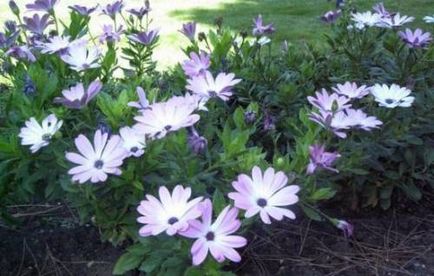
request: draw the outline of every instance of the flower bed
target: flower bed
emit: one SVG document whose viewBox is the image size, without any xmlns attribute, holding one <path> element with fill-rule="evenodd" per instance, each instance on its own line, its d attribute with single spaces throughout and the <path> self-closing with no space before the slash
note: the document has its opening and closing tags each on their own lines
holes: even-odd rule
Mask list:
<svg viewBox="0 0 434 276">
<path fill-rule="evenodd" d="M 381 3 L 368 12 L 355 12 L 351 5 L 326 13 L 321 19 L 332 28 L 325 38 L 329 47 L 321 50 L 305 45 L 283 44 L 278 55 L 272 52 L 273 24 L 264 22 L 260 15 L 254 19 L 252 35 L 245 33 L 233 34 L 218 19 L 214 29 L 207 33 L 197 33 L 195 22 L 183 24 L 181 31 L 186 39 L 185 62 L 163 72 L 157 71 L 152 55 L 158 44 L 159 31 L 151 26 L 151 5 L 124 11 L 124 3 L 118 0 L 100 10 L 112 20 L 97 37 L 89 31 L 88 21 L 97 8 L 70 6 L 70 24 L 57 20 L 55 8 L 56 0 L 37 0 L 25 7 L 36 12 L 32 17 L 23 16 L 13 0 L 9 4 L 19 23 L 8 21 L 0 37 L 1 59 L 6 88 L 2 95 L 0 150 L 0 211 L 4 220 L 16 224 L 17 218 L 10 215 L 5 207 L 12 204 L 65 199 L 77 210 L 83 223 L 90 221 L 99 228 L 102 239 L 117 245 L 130 244 L 113 269 L 115 275 L 135 269 L 148 273 L 189 274 L 219 273 L 229 261 L 241 262 L 240 253 L 249 242 L 245 234 L 261 225 L 304 217 L 333 224 L 349 240 L 355 231 L 351 223 L 320 210 L 325 201 L 354 209 L 379 207 L 388 210 L 403 194 L 415 202 L 434 186 L 432 167 L 434 161 L 433 132 L 434 75 L 432 38 L 429 32 L 402 27 L 415 18 L 388 11 Z M 431 28 L 432 18 L 428 16 L 426 28 Z"/>
</svg>

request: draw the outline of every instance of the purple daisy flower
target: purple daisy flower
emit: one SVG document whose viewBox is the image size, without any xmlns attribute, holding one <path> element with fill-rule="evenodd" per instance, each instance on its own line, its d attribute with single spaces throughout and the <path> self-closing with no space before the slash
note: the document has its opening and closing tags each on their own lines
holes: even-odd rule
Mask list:
<svg viewBox="0 0 434 276">
<path fill-rule="evenodd" d="M 325 147 L 322 145 L 313 145 L 309 147 L 310 159 L 309 165 L 307 167 L 307 174 L 312 174 L 318 169 L 316 168 L 321 168 L 338 173 L 339 171 L 331 166 L 333 165 L 333 164 L 341 155 L 336 152 L 327 152 L 325 151 Z"/>
<path fill-rule="evenodd" d="M 192 41 L 194 41 L 195 37 L 196 29 L 196 22 L 189 22 L 182 25 L 182 29 L 178 31 L 180 32 L 186 36 L 186 37 Z"/>
<path fill-rule="evenodd" d="M 158 37 L 158 30 L 149 30 L 151 31 L 144 32 L 140 32 L 136 34 L 130 35 L 128 37 L 130 40 L 147 46 L 148 45 L 152 44 Z"/>
<path fill-rule="evenodd" d="M 102 12 L 107 15 L 114 19 L 115 18 L 117 13 L 120 13 L 124 5 L 122 0 L 118 0 L 120 1 L 116 1 L 111 4 L 107 4 L 106 6 L 102 8 Z"/>
<path fill-rule="evenodd" d="M 169 99 L 168 101 L 155 103 L 151 105 L 147 109 L 141 110 L 141 115 L 135 117 L 137 124 L 133 127 L 139 132 L 152 138 L 160 139 L 166 136 L 168 133 L 176 131 L 180 129 L 192 126 L 200 119 L 199 115 L 192 113 L 197 110 L 198 106 L 197 101 L 195 105 L 189 98 L 176 96 Z"/>
<path fill-rule="evenodd" d="M 334 11 L 329 11 L 324 14 L 320 18 L 322 22 L 330 24 L 336 22 L 336 21 L 342 14 L 341 10 L 332 10 Z"/>
<path fill-rule="evenodd" d="M 49 25 L 54 23 L 53 20 L 49 20 L 50 15 L 46 14 L 41 17 L 40 18 L 39 14 L 34 14 L 32 18 L 26 17 L 22 18 L 24 19 L 24 24 L 25 28 L 29 30 L 31 32 L 38 35 L 43 35 L 43 34 L 45 30 Z"/>
<path fill-rule="evenodd" d="M 70 89 L 64 90 L 62 92 L 63 97 L 58 97 L 54 99 L 54 103 L 59 103 L 69 108 L 76 109 L 80 109 L 84 107 L 100 92 L 102 88 L 102 83 L 98 80 L 94 80 L 89 86 L 86 91 L 82 83 L 78 83 L 76 86 L 71 87 Z"/>
<path fill-rule="evenodd" d="M 229 100 L 233 93 L 232 92 L 233 87 L 241 81 L 241 79 L 235 79 L 235 75 L 232 73 L 227 74 L 225 73 L 219 73 L 215 79 L 209 71 L 206 71 L 205 74 L 193 77 L 187 80 L 187 84 L 186 88 L 193 93 L 207 99 L 217 97 L 225 101 Z"/>
<path fill-rule="evenodd" d="M 271 224 L 270 216 L 279 221 L 286 217 L 291 219 L 295 219 L 295 214 L 291 211 L 283 207 L 295 204 L 299 199 L 297 194 L 300 189 L 298 185 L 293 185 L 287 186 L 288 178 L 282 171 L 276 173 L 274 169 L 270 167 L 263 174 L 260 168 L 256 166 L 252 169 L 252 177 L 245 174 L 239 175 L 237 180 L 232 183 L 233 188 L 237 191 L 228 194 L 228 197 L 234 200 L 234 206 L 245 211 L 245 217 L 249 218 L 259 213 L 262 221 L 267 224 Z"/>
<path fill-rule="evenodd" d="M 21 59 L 26 60 L 30 62 L 35 62 L 36 60 L 36 58 L 31 51 L 28 46 L 24 45 L 22 46 L 12 46 L 5 54 L 9 56 L 11 56 L 17 59 Z"/>
<path fill-rule="evenodd" d="M 193 257 L 193 265 L 199 265 L 206 259 L 208 252 L 220 263 L 228 259 L 234 262 L 241 262 L 241 257 L 239 254 L 234 248 L 239 248 L 243 247 L 247 244 L 247 240 L 243 236 L 231 235 L 240 228 L 241 223 L 237 218 L 238 210 L 229 206 L 225 207 L 212 224 L 212 216 L 213 210 L 211 201 L 208 199 L 198 205 L 202 213 L 201 221 L 197 220 L 189 221 L 189 226 L 187 230 L 180 232 L 180 235 L 190 238 L 196 239 L 191 249 L 191 253 Z"/>
<path fill-rule="evenodd" d="M 210 61 L 210 57 L 206 52 L 202 51 L 199 56 L 197 53 L 193 52 L 190 53 L 190 59 L 183 62 L 182 67 L 186 75 L 191 78 L 194 77 L 201 75 L 204 75 L 206 71 L 207 71 L 211 64 Z"/>
<path fill-rule="evenodd" d="M 417 28 L 414 32 L 407 28 L 404 33 L 402 30 L 398 33 L 401 38 L 406 44 L 409 48 L 425 48 L 429 45 L 432 40 L 432 38 L 431 33 L 427 32 L 424 33 L 421 29 Z"/>
<path fill-rule="evenodd" d="M 145 2 L 145 6 L 143 7 L 130 9 L 126 11 L 136 16 L 140 20 L 151 11 L 150 5 L 149 1 L 146 0 Z"/>
<path fill-rule="evenodd" d="M 72 5 L 74 6 L 69 6 L 69 8 L 82 15 L 83 16 L 90 16 L 97 8 L 97 6 L 92 7 L 88 7 L 79 5 Z"/>
<path fill-rule="evenodd" d="M 121 35 L 123 32 L 122 26 L 119 26 L 117 30 L 116 31 L 112 25 L 103 25 L 103 33 L 100 35 L 99 40 L 102 45 L 105 41 L 106 42 L 112 43 L 120 41 L 121 37 Z"/>
<path fill-rule="evenodd" d="M 177 185 L 173 190 L 172 195 L 164 185 L 159 188 L 159 200 L 153 196 L 148 194 L 146 196 L 146 200 L 141 201 L 140 205 L 138 206 L 137 211 L 142 215 L 136 219 L 139 223 L 144 224 L 139 231 L 139 235 L 143 237 L 160 235 L 159 234 L 165 231 L 167 235 L 172 236 L 181 231 L 187 230 L 189 226 L 188 222 L 197 218 L 202 214 L 197 205 L 203 198 L 199 197 L 189 200 L 191 196 L 191 187 L 184 188 L 182 185 Z"/>
<path fill-rule="evenodd" d="M 27 9 L 35 11 L 42 11 L 51 12 L 56 4 L 57 4 L 57 0 L 34 0 L 36 1 L 32 4 L 27 4 L 26 7 Z"/>
<path fill-rule="evenodd" d="M 261 36 L 265 34 L 271 34 L 275 32 L 275 28 L 274 28 L 272 23 L 269 24 L 264 26 L 263 24 L 263 20 L 261 15 L 258 15 L 253 21 L 254 23 L 252 32 L 254 36 Z"/>
<path fill-rule="evenodd" d="M 88 138 L 81 134 L 75 139 L 75 144 L 80 154 L 69 152 L 66 153 L 66 159 L 69 161 L 78 165 L 68 171 L 68 174 L 73 175 L 71 180 L 77 181 L 81 184 L 89 180 L 93 183 L 104 182 L 107 180 L 108 174 L 120 175 L 121 171 L 119 167 L 122 165 L 124 158 L 128 155 L 122 145 L 122 139 L 117 135 L 113 135 L 109 138 L 108 134 L 97 130 L 94 136 L 94 144 L 92 145 Z"/>
</svg>

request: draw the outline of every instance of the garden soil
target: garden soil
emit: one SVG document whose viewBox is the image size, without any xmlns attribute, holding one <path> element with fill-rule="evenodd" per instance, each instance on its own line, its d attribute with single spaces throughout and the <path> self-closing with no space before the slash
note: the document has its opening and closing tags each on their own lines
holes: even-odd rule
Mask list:
<svg viewBox="0 0 434 276">
<path fill-rule="evenodd" d="M 242 252 L 243 262 L 226 268 L 238 275 L 278 275 L 311 276 L 334 275 L 414 275 L 419 276 L 434 275 L 434 196 L 429 196 L 418 204 L 409 202 L 393 205 L 399 207 L 387 211 L 375 210 L 350 211 L 344 207 L 322 206 L 326 212 L 340 218 L 345 218 L 354 225 L 354 234 L 352 238 L 345 238 L 340 230 L 327 223 L 308 220 L 301 213 L 298 220 L 275 223 L 266 227 L 260 224 L 246 235 L 250 241 L 248 245 Z M 4 226 L 0 227 L 0 275 L 110 275 L 115 261 L 121 255 L 124 248 L 114 247 L 109 243 L 100 241 L 98 230 L 90 225 L 79 225 L 72 211 L 63 204 L 53 211 L 47 211 L 50 207 L 36 207 L 14 208 L 15 213 L 25 217 L 24 222 L 14 229 Z"/>
</svg>

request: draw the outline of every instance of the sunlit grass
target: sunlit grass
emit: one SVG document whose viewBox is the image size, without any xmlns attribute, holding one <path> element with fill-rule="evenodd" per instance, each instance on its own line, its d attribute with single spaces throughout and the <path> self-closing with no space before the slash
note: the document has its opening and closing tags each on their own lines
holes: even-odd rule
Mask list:
<svg viewBox="0 0 434 276">
<path fill-rule="evenodd" d="M 151 0 L 153 24 L 154 27 L 159 29 L 161 34 L 160 44 L 156 51 L 155 58 L 157 58 L 160 66 L 169 66 L 185 58 L 180 48 L 188 42 L 178 31 L 182 23 L 193 20 L 199 22 L 199 31 L 206 31 L 212 26 L 215 18 L 224 17 L 225 26 L 237 32 L 242 30 L 250 32 L 253 18 L 259 14 L 263 15 L 265 22 L 273 22 L 277 30 L 274 37 L 276 47 L 284 40 L 294 43 L 306 41 L 316 44 L 323 42 L 322 34 L 327 31 L 328 27 L 320 22 L 319 17 L 326 11 L 334 8 L 334 1 L 318 0 L 197 0 L 193 1 L 185 0 Z M 385 4 L 390 10 L 399 11 L 404 14 L 417 17 L 416 24 L 422 24 L 421 17 L 434 13 L 434 0 L 384 0 Z M 67 21 L 68 6 L 74 4 L 89 5 L 90 2 L 104 4 L 114 2 L 111 0 L 62 0 L 57 10 L 61 19 Z M 92 21 L 92 33 L 98 34 L 102 25 L 110 23 L 110 19 L 103 15 L 97 15 Z M 14 17 L 8 10 L 7 0 L 2 0 L 0 4 L 0 22 Z M 363 9 L 368 9 L 378 1 L 372 0 L 353 0 Z M 143 4 L 144 0 L 125 0 L 127 7 L 135 7 Z M 21 8 L 32 0 L 17 0 Z"/>
</svg>

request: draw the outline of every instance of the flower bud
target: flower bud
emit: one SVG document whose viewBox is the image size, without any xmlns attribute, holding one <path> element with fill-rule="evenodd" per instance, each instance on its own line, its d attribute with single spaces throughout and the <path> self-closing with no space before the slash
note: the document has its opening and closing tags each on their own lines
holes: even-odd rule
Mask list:
<svg viewBox="0 0 434 276">
<path fill-rule="evenodd" d="M 267 113 L 266 112 L 263 124 L 263 130 L 266 131 L 270 131 L 275 130 L 276 126 L 275 125 L 275 118 L 269 114 Z"/>
<path fill-rule="evenodd" d="M 354 226 L 348 222 L 344 220 L 336 220 L 335 223 L 336 227 L 340 229 L 344 232 L 344 236 L 347 238 L 351 237 L 353 234 L 354 230 Z"/>
<path fill-rule="evenodd" d="M 36 87 L 29 75 L 26 75 L 24 80 L 24 84 L 23 93 L 27 96 L 32 96 L 34 95 L 36 91 Z"/>
<path fill-rule="evenodd" d="M 188 144 L 190 148 L 195 154 L 199 154 L 203 153 L 206 148 L 208 143 L 205 137 L 201 136 L 200 136 L 194 127 L 192 127 L 188 129 L 189 134 L 188 137 Z"/>
<path fill-rule="evenodd" d="M 221 28 L 223 24 L 223 17 L 219 17 L 215 18 L 214 22 L 219 29 L 221 29 Z"/>
<path fill-rule="evenodd" d="M 10 0 L 9 2 L 9 6 L 12 12 L 17 16 L 21 13 L 20 12 L 19 8 L 14 0 Z"/>
<path fill-rule="evenodd" d="M 17 30 L 17 25 L 15 21 L 9 20 L 7 21 L 5 21 L 4 26 L 5 24 L 5 29 L 10 33 L 15 33 Z"/>
<path fill-rule="evenodd" d="M 199 34 L 198 32 L 198 37 L 199 41 L 206 41 L 206 34 L 204 32 L 200 32 Z"/>
<path fill-rule="evenodd" d="M 102 134 L 108 134 L 110 136 L 112 132 L 112 130 L 109 125 L 102 121 L 100 121 L 97 126 L 97 129 L 101 131 Z"/>
<path fill-rule="evenodd" d="M 256 120 L 256 112 L 249 110 L 251 111 L 246 111 L 244 114 L 244 120 L 246 124 L 253 124 Z"/>
</svg>

